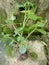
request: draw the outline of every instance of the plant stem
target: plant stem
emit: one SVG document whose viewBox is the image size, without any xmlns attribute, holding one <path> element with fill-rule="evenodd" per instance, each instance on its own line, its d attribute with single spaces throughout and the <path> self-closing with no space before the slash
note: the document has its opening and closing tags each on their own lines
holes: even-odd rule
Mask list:
<svg viewBox="0 0 49 65">
<path fill-rule="evenodd" d="M 36 29 L 36 27 L 34 30 L 29 33 L 25 40 L 27 40 L 30 36 Z"/>
<path fill-rule="evenodd" d="M 25 22 L 27 17 L 26 16 L 26 11 L 25 14 L 23 24 L 23 28 L 25 26 Z"/>
<path fill-rule="evenodd" d="M 25 9 L 25 14 L 23 24 L 23 28 L 24 28 L 29 18 L 28 19 L 26 15 L 26 11 Z M 23 29 L 21 35 L 22 37 L 23 34 Z"/>
</svg>

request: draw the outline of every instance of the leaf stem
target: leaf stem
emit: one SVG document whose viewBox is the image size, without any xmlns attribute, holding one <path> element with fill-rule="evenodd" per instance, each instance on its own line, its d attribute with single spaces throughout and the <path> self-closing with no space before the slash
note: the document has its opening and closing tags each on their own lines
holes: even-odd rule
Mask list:
<svg viewBox="0 0 49 65">
<path fill-rule="evenodd" d="M 35 27 L 35 29 L 31 31 L 28 35 L 25 40 L 27 40 L 30 36 L 36 29 Z"/>
</svg>

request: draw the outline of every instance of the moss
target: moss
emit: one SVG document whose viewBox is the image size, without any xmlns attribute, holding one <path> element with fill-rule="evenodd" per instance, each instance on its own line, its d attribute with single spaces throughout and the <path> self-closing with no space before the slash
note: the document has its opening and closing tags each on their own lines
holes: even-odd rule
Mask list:
<svg viewBox="0 0 49 65">
<path fill-rule="evenodd" d="M 11 29 L 7 27 L 5 26 L 4 25 L 3 32 L 7 34 L 12 34 L 13 32 L 14 31 L 10 30 Z"/>
<path fill-rule="evenodd" d="M 7 15 L 4 9 L 0 8 L 0 24 L 4 24 L 6 19 Z"/>
<path fill-rule="evenodd" d="M 2 31 L 2 27 L 0 25 L 0 34 Z"/>
<path fill-rule="evenodd" d="M 38 56 L 35 52 L 31 52 L 30 51 L 29 56 L 32 60 L 36 60 L 38 57 Z"/>
</svg>

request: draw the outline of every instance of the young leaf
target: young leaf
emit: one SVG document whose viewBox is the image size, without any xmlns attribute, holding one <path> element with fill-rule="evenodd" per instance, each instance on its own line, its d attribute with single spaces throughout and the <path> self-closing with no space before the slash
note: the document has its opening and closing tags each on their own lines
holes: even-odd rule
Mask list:
<svg viewBox="0 0 49 65">
<path fill-rule="evenodd" d="M 36 29 L 37 31 L 43 34 L 46 34 L 46 31 L 43 29 Z"/>
<path fill-rule="evenodd" d="M 19 52 L 22 54 L 24 54 L 26 52 L 27 48 L 27 44 L 25 43 L 21 43 L 23 44 L 20 44 L 19 48 Z"/>
<path fill-rule="evenodd" d="M 42 27 L 46 24 L 43 22 L 38 22 L 33 26 L 36 27 Z"/>
<path fill-rule="evenodd" d="M 38 16 L 37 16 L 31 12 L 32 13 L 28 13 L 28 17 L 33 20 L 36 21 L 38 18 Z"/>
<path fill-rule="evenodd" d="M 21 4 L 18 4 L 17 7 L 18 10 L 20 7 L 25 7 Z"/>
<path fill-rule="evenodd" d="M 15 31 L 15 34 L 21 33 L 19 32 L 22 31 L 23 27 L 18 27 L 20 28 L 15 29 L 14 33 Z"/>
<path fill-rule="evenodd" d="M 18 36 L 17 39 L 18 42 L 23 41 L 24 41 L 24 37 Z"/>
<path fill-rule="evenodd" d="M 32 2 L 28 2 L 30 6 L 34 7 L 34 4 Z"/>
<path fill-rule="evenodd" d="M 13 13 L 9 19 L 10 20 L 14 21 L 16 18 L 17 17 L 13 16 Z"/>
</svg>

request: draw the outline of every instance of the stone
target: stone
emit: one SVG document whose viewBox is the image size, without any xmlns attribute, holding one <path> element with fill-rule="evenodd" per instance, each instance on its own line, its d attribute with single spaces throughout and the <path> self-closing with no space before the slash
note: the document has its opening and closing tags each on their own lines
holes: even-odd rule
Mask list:
<svg viewBox="0 0 49 65">
<path fill-rule="evenodd" d="M 5 9 L 5 10 L 8 16 L 11 12 L 16 11 L 17 1 L 13 0 L 0 0 L 0 7 L 4 9 Z"/>
<path fill-rule="evenodd" d="M 49 4 L 49 0 L 39 0 L 40 5 L 39 6 L 40 10 L 44 10 L 48 8 Z"/>
<path fill-rule="evenodd" d="M 28 44 L 28 48 L 29 48 L 38 55 L 38 58 L 34 60 L 32 60 L 29 56 L 27 59 L 20 61 L 19 56 L 20 58 L 20 54 L 17 52 L 15 52 L 16 56 L 12 58 L 13 57 L 7 57 L 7 61 L 9 62 L 9 65 L 46 65 L 47 64 L 47 60 L 44 50 L 44 44 L 40 41 L 36 40 L 34 41 L 27 41 L 26 43 Z"/>
<path fill-rule="evenodd" d="M 6 60 L 5 55 L 5 49 L 3 45 L 4 44 L 0 42 L 0 65 L 5 65 Z"/>
</svg>

